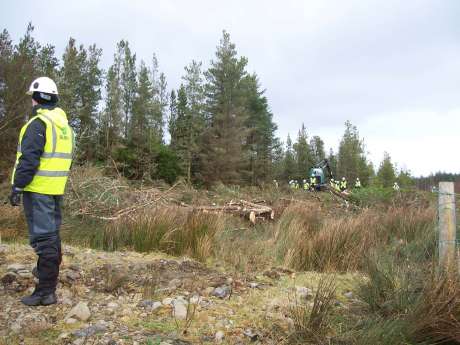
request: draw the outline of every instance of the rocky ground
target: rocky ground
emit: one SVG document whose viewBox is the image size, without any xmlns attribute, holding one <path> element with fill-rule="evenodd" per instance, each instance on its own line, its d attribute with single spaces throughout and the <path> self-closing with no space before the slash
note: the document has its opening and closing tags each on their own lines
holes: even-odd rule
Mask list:
<svg viewBox="0 0 460 345">
<path fill-rule="evenodd" d="M 277 329 L 289 330 L 294 324 L 285 307 L 295 299 L 311 304 L 320 277 L 319 273 L 297 273 L 281 268 L 272 268 L 258 274 L 227 273 L 222 266 L 214 264 L 205 265 L 186 258 L 174 258 L 159 254 L 143 254 L 131 252 L 117 252 L 111 253 L 76 247 L 64 246 L 64 254 L 58 289 L 58 304 L 46 307 L 25 307 L 18 301 L 22 296 L 31 292 L 35 283 L 31 272 L 35 262 L 35 254 L 28 246 L 20 244 L 0 244 L 0 344 L 144 344 L 148 345 L 221 343 L 226 344 L 244 344 L 248 343 L 277 344 Z M 349 275 L 337 276 L 336 308 L 345 308 L 353 298 L 352 290 L 356 277 Z"/>
</svg>

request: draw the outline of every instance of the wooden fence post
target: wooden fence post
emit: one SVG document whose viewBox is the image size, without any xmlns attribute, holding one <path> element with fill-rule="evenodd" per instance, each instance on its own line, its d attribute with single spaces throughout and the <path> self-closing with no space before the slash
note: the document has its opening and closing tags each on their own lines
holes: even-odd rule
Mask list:
<svg viewBox="0 0 460 345">
<path fill-rule="evenodd" d="M 439 185 L 438 210 L 439 251 L 439 263 L 441 268 L 447 268 L 451 265 L 456 263 L 456 210 L 455 203 L 454 182 L 440 182 Z"/>
</svg>

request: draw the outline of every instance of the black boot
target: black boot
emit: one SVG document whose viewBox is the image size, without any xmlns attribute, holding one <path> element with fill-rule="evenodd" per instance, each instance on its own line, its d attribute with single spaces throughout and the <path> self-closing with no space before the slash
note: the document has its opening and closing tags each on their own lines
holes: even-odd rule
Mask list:
<svg viewBox="0 0 460 345">
<path fill-rule="evenodd" d="M 55 293 L 50 293 L 52 294 L 49 294 L 42 296 L 41 303 L 41 305 L 46 306 L 54 304 L 58 303 L 57 302 L 57 298 Z"/>
<path fill-rule="evenodd" d="M 38 269 L 36 265 L 32 270 L 32 275 L 36 278 L 38 279 L 39 278 L 38 271 Z"/>
<path fill-rule="evenodd" d="M 41 305 L 45 306 L 57 303 L 57 299 L 55 293 L 50 293 L 46 294 L 38 292 L 34 292 L 29 296 L 23 297 L 21 300 L 22 303 L 28 306 L 37 306 Z"/>
</svg>

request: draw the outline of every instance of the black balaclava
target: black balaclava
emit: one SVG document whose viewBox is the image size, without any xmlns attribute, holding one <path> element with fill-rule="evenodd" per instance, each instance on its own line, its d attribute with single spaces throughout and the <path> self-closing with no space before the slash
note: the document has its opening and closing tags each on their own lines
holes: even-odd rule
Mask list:
<svg viewBox="0 0 460 345">
<path fill-rule="evenodd" d="M 58 96 L 54 94 L 45 93 L 37 91 L 33 91 L 32 98 L 38 103 L 42 105 L 50 106 L 54 106 L 57 104 L 58 100 Z"/>
</svg>

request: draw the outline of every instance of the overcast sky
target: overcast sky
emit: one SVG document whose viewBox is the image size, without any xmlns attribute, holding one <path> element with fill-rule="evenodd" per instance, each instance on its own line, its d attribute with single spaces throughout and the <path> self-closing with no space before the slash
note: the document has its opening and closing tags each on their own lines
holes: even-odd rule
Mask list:
<svg viewBox="0 0 460 345">
<path fill-rule="evenodd" d="M 426 175 L 437 170 L 460 172 L 460 49 L 460 0 L 383 0 L 251 1 L 247 0 L 219 1 L 212 0 L 100 1 L 93 0 L 67 1 L 5 1 L 0 16 L 1 26 L 9 31 L 15 41 L 22 36 L 29 20 L 35 25 L 35 36 L 39 41 L 54 44 L 60 57 L 70 36 L 86 45 L 95 43 L 104 50 L 103 66 L 107 67 L 111 62 L 116 42 L 126 38 L 139 58 L 150 62 L 152 53 L 157 54 L 161 70 L 166 74 L 169 88 L 177 88 L 184 68 L 193 58 L 208 66 L 224 29 L 230 33 L 239 53 L 249 59 L 249 71 L 257 73 L 268 98 L 278 128 L 278 134 L 284 141 L 288 133 L 294 138 L 303 121 L 310 135 L 320 135 L 329 147 L 336 149 L 347 119 L 357 126 L 376 167 L 387 150 L 398 166 L 409 169 L 416 175 Z"/>
</svg>

